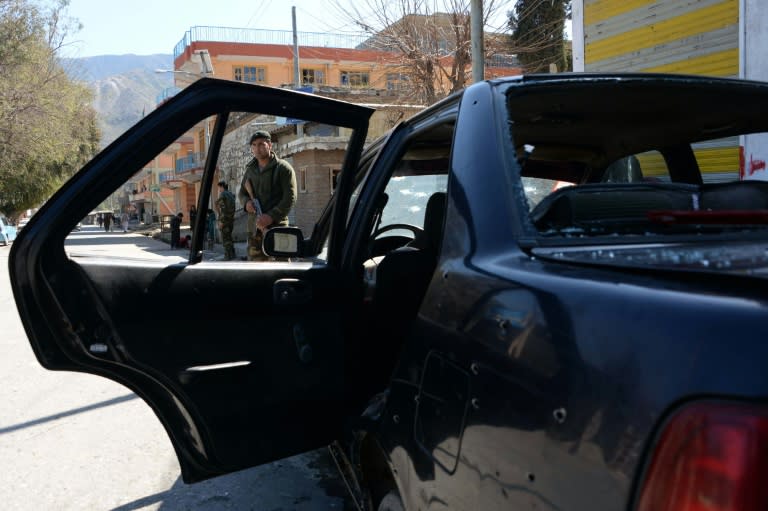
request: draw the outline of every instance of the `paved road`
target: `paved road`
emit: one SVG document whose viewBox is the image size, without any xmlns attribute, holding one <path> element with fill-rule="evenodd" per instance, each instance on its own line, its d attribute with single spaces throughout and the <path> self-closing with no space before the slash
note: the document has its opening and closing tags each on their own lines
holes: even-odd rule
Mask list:
<svg viewBox="0 0 768 511">
<path fill-rule="evenodd" d="M 0 507 L 4 510 L 161 510 L 165 511 L 188 510 L 347 510 L 351 508 L 325 449 L 193 485 L 183 484 L 170 442 L 160 424 L 147 405 L 124 387 L 103 378 L 84 374 L 45 371 L 36 361 L 21 325 L 10 288 L 7 267 L 9 247 L 0 247 L 0 442 Z M 67 243 L 69 252 L 91 252 L 104 250 L 107 239 L 120 245 L 120 253 L 143 257 L 180 258 L 186 255 L 181 251 L 170 251 L 166 244 L 140 235 L 87 231 L 71 235 Z"/>
<path fill-rule="evenodd" d="M 124 233 L 120 231 L 105 232 L 94 226 L 87 226 L 81 231 L 71 233 L 67 240 L 66 247 L 68 253 L 75 256 L 81 255 L 105 257 L 116 256 L 123 258 L 166 260 L 170 262 L 182 261 L 189 258 L 189 249 L 181 249 L 171 250 L 168 243 L 134 232 Z M 221 245 L 216 245 L 217 251 L 204 251 L 204 257 L 208 260 L 219 258 L 223 255 L 223 249 Z M 182 231 L 182 235 L 189 233 L 186 229 Z"/>
</svg>

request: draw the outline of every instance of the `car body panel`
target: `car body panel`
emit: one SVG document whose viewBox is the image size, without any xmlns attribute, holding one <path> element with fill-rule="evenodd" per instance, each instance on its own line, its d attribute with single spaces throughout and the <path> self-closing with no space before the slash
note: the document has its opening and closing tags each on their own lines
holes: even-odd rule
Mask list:
<svg viewBox="0 0 768 511">
<path fill-rule="evenodd" d="M 519 266 L 520 258 L 499 256 L 495 261 L 475 259 L 474 271 L 468 271 L 460 255 L 440 263 L 441 280 L 434 281 L 420 313 L 420 326 L 411 337 L 393 382 L 381 432 L 377 432 L 400 474 L 410 486 L 402 492 L 413 499 L 407 504 L 415 509 L 437 501 L 451 508 L 502 509 L 509 506 L 534 506 L 545 509 L 611 509 L 626 504 L 654 429 L 681 397 L 726 396 L 762 400 L 768 390 L 768 382 L 744 353 L 762 361 L 768 353 L 762 340 L 768 332 L 761 320 L 768 308 L 764 293 L 756 286 L 747 294 L 742 283 L 715 282 L 697 287 L 683 281 L 673 288 L 665 275 L 654 280 L 644 275 L 616 283 L 616 273 L 589 271 L 589 275 L 554 271 L 546 261 Z M 453 418 L 458 430 L 452 435 L 424 440 L 418 436 L 426 415 L 446 421 L 450 411 L 422 409 L 423 378 L 434 355 L 455 364 L 453 381 L 462 380 L 463 392 L 455 391 L 456 408 L 466 415 Z M 738 331 L 738 342 L 724 352 L 722 343 Z M 629 310 L 643 328 L 625 322 Z M 735 378 L 724 375 L 721 364 L 740 374 Z M 445 463 L 446 451 L 455 467 Z M 668 318 L 667 311 L 676 310 L 675 318 Z M 584 486 L 596 490 L 584 494 Z M 474 299 L 455 300 L 457 295 Z"/>
<path fill-rule="evenodd" d="M 54 233 L 37 249 L 33 230 L 56 229 L 55 218 L 38 213 L 13 248 L 11 266 L 17 303 L 39 360 L 47 367 L 95 372 L 125 383 L 153 405 L 173 438 L 186 480 L 200 479 L 317 446 L 334 439 L 344 441 L 351 468 L 346 476 L 360 506 L 371 506 L 396 489 L 407 509 L 632 509 L 658 435 L 670 415 L 682 405 L 706 398 L 766 405 L 768 378 L 762 367 L 768 353 L 764 208 L 768 200 L 763 184 L 704 184 L 694 145 L 768 130 L 768 84 L 685 76 L 565 74 L 502 79 L 477 83 L 397 125 L 359 157 L 352 150 L 348 169 L 313 237 L 299 248 L 316 255 L 329 233 L 328 263 L 309 260 L 267 263 L 259 267 L 191 261 L 185 265 L 124 267 L 118 276 L 108 264 L 42 257 L 39 249 L 57 244 Z M 662 178 L 613 183 L 615 163 L 623 160 L 626 180 L 636 168 L 632 159 L 651 151 L 669 173 Z M 389 226 L 404 224 L 398 208 L 424 216 L 412 236 L 376 237 Z M 96 352 L 68 331 L 102 332 L 102 323 L 120 336 L 104 339 Z M 697 207 L 712 194 L 723 199 L 716 226 Z M 35 306 L 54 313 L 50 332 L 36 327 Z M 141 314 L 145 307 L 165 313 L 159 333 L 143 338 L 161 322 Z M 266 338 L 249 343 L 253 322 L 265 324 Z M 112 149 L 125 152 L 137 142 L 130 132 Z M 97 158 L 80 181 L 106 173 Z M 542 201 L 524 179 L 540 179 L 546 193 Z M 285 289 L 304 297 L 298 304 L 279 301 Z M 368 112 L 349 109 L 360 130 Z M 65 292 L 87 282 L 85 298 Z M 33 255 L 31 270 L 21 266 L 21 255 Z M 300 348 L 310 340 L 312 360 Z M 222 302 L 205 301 L 224 290 Z M 659 210 L 666 200 L 677 209 Z M 236 335 L 221 340 L 222 329 Z"/>
<path fill-rule="evenodd" d="M 494 138 L 493 116 L 485 112 L 458 123 L 455 139 L 474 150 L 455 153 L 441 256 L 412 331 L 401 353 L 378 429 L 372 433 L 387 454 L 407 509 L 443 508 L 454 509 L 614 509 L 628 507 L 658 426 L 681 401 L 712 397 L 763 402 L 768 394 L 768 381 L 760 367 L 766 356 L 764 317 L 768 311 L 763 279 L 765 264 L 759 240 L 748 244 L 760 257 L 750 258 L 743 242 L 720 242 L 717 249 L 749 258 L 752 271 L 707 263 L 700 242 L 676 246 L 661 268 L 638 259 L 637 253 L 660 253 L 659 245 L 616 246 L 612 254 L 603 246 L 578 246 L 579 261 L 561 247 L 532 249 L 533 256 L 520 248 L 533 244 L 513 193 L 498 193 L 509 188 L 508 175 L 480 170 L 503 166 L 504 138 Z M 464 114 L 463 105 L 480 106 L 491 103 L 491 92 L 475 86 L 464 93 L 460 120 Z M 694 252 L 696 264 L 681 264 L 681 254 Z M 622 259 L 621 250 L 634 251 Z"/>
</svg>

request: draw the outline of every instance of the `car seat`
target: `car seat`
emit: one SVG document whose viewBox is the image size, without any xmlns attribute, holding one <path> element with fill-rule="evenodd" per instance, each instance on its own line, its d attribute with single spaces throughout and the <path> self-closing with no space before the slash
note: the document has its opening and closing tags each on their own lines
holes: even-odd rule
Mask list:
<svg viewBox="0 0 768 511">
<path fill-rule="evenodd" d="M 406 246 L 427 251 L 436 256 L 442 236 L 445 213 L 446 192 L 435 192 L 429 197 L 425 210 L 423 227 L 423 231 L 418 235 Z"/>
<path fill-rule="evenodd" d="M 632 155 L 617 160 L 607 167 L 603 176 L 602 182 L 611 183 L 632 183 L 641 182 L 644 180 L 639 160 L 636 156 Z"/>
<path fill-rule="evenodd" d="M 442 236 L 446 204 L 446 192 L 436 192 L 430 196 L 425 211 L 423 232 L 406 246 L 392 251 L 383 258 L 376 269 L 376 282 L 373 294 L 373 302 L 377 315 L 390 333 L 401 333 L 403 328 L 416 315 L 435 268 Z"/>
</svg>

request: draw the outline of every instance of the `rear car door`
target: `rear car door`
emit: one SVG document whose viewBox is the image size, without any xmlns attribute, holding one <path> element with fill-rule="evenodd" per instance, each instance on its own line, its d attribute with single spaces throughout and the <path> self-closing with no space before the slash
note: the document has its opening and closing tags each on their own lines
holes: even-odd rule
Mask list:
<svg viewBox="0 0 768 511">
<path fill-rule="evenodd" d="M 46 203 L 23 230 L 10 255 L 9 266 L 16 302 L 37 360 L 48 369 L 88 372 L 125 384 L 152 407 L 171 438 L 186 482 L 193 482 L 316 448 L 338 438 L 343 417 L 345 376 L 344 318 L 357 300 L 352 279 L 338 265 L 354 171 L 365 140 L 370 109 L 330 99 L 279 89 L 205 78 L 188 87 L 147 116 L 87 164 Z M 206 218 L 199 218 L 189 227 L 193 237 L 189 252 L 152 253 L 138 241 L 131 245 L 132 253 L 122 252 L 115 235 L 95 228 L 68 236 L 75 224 L 113 199 L 114 191 L 130 185 L 141 174 L 163 171 L 158 180 L 166 191 L 147 190 L 155 211 L 184 203 L 177 187 L 183 177 L 195 192 L 199 212 L 214 206 L 213 189 L 218 178 L 238 183 L 233 172 L 250 158 L 246 146 L 227 141 L 260 129 L 265 122 L 273 127 L 286 119 L 301 119 L 306 128 L 337 136 L 333 149 L 340 163 L 333 207 L 318 218 L 315 237 L 306 244 L 327 249 L 321 257 L 260 263 L 214 261 L 203 258 Z M 188 141 L 190 129 L 205 123 L 205 139 L 194 146 L 206 149 L 199 157 L 190 153 L 193 170 L 178 160 L 168 168 L 156 163 Z M 143 192 L 130 190 L 131 201 Z"/>
</svg>

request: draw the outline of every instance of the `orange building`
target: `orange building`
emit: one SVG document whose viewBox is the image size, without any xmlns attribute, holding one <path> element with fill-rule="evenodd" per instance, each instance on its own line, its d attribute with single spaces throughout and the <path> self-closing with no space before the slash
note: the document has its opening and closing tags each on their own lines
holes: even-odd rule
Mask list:
<svg viewBox="0 0 768 511">
<path fill-rule="evenodd" d="M 280 87 L 310 87 L 314 93 L 360 103 L 375 104 L 377 109 L 372 120 L 368 135 L 372 139 L 382 134 L 401 118 L 411 116 L 425 106 L 407 104 L 409 96 L 409 82 L 396 53 L 364 48 L 368 37 L 338 34 L 298 33 L 298 52 L 294 51 L 293 32 L 219 27 L 192 27 L 174 49 L 174 69 L 175 87 L 164 92 L 159 98 L 160 103 L 202 76 Z M 162 192 L 155 194 L 152 210 L 162 215 L 179 211 L 187 212 L 199 194 L 199 184 L 213 120 L 208 125 L 202 124 L 194 127 L 184 138 L 168 148 L 167 153 L 174 162 L 169 169 L 164 155 L 162 163 L 152 162 L 158 170 L 153 184 L 162 186 Z M 314 149 L 315 154 L 279 154 L 294 164 L 304 200 L 297 203 L 295 216 L 291 220 L 303 228 L 312 228 L 314 212 L 330 196 L 343 151 L 329 148 L 322 154 L 323 149 Z M 487 77 L 518 74 L 522 71 L 508 58 L 489 60 Z M 301 129 L 290 125 L 269 127 L 275 140 L 294 140 L 302 135 Z M 231 177 L 237 171 L 224 169 L 224 174 Z M 230 189 L 240 184 L 237 179 L 231 179 Z M 241 155 L 240 160 L 249 156 Z"/>
<path fill-rule="evenodd" d="M 300 80 L 295 80 L 294 47 L 287 45 L 232 43 L 209 41 L 192 41 L 174 60 L 175 69 L 184 71 L 191 66 L 193 73 L 196 66 L 196 51 L 207 50 L 217 78 L 276 86 L 303 85 L 393 90 L 396 76 L 387 69 L 394 64 L 394 55 L 388 52 L 340 48 L 299 47 L 299 66 Z"/>
</svg>

